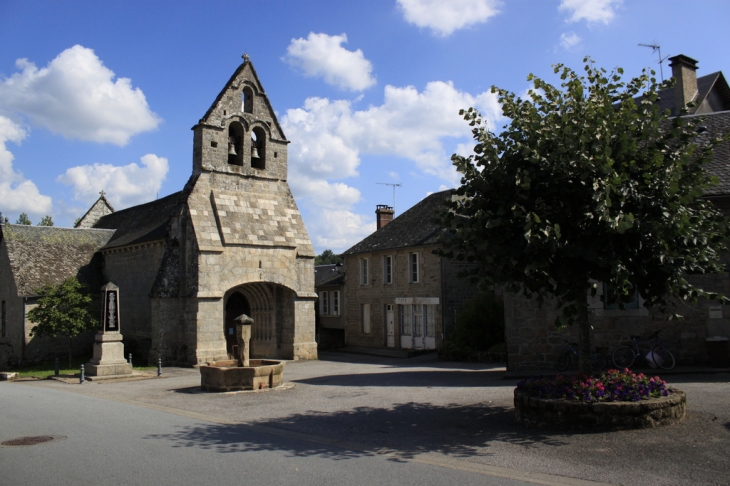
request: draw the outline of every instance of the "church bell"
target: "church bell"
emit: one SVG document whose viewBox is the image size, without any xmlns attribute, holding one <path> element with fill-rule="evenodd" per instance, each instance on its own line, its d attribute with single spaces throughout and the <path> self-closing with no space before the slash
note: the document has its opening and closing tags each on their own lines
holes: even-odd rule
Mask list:
<svg viewBox="0 0 730 486">
<path fill-rule="evenodd" d="M 237 155 L 237 153 L 235 149 L 235 145 L 233 143 L 229 143 L 228 145 L 229 147 L 228 151 L 228 155 Z"/>
<path fill-rule="evenodd" d="M 252 144 L 251 158 L 256 158 L 256 159 L 260 158 L 259 154 L 258 153 L 257 148 L 255 144 Z"/>
</svg>

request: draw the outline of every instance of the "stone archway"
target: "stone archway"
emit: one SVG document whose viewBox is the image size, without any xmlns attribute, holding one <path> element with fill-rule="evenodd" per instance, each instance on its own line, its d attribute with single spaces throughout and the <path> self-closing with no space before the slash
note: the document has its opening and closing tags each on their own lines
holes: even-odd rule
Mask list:
<svg viewBox="0 0 730 486">
<path fill-rule="evenodd" d="M 294 330 L 294 300 L 295 294 L 292 290 L 277 284 L 262 282 L 243 284 L 233 289 L 228 301 L 229 303 L 237 294 L 248 303 L 248 312 L 242 312 L 231 317 L 233 319 L 241 314 L 245 313 L 254 319 L 251 335 L 251 358 L 268 358 L 287 357 L 291 352 Z M 229 315 L 227 302 L 226 307 L 226 325 L 228 325 Z M 228 347 L 228 334 L 226 334 L 227 343 Z M 230 332 L 226 327 L 226 333 Z"/>
<path fill-rule="evenodd" d="M 235 319 L 242 314 L 250 315 L 251 311 L 248 299 L 241 292 L 234 292 L 227 300 L 225 308 L 225 318 L 224 331 L 226 342 L 226 350 L 229 358 L 234 360 L 237 356 L 237 339 L 235 333 Z"/>
</svg>

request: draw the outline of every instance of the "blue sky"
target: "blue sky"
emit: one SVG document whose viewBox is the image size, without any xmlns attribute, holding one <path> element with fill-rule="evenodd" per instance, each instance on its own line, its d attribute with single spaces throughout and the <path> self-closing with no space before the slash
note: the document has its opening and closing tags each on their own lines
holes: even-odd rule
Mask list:
<svg viewBox="0 0 730 486">
<path fill-rule="evenodd" d="M 684 54 L 699 60 L 699 76 L 722 70 L 730 76 L 729 2 L 705 0 L 694 2 L 663 0 L 493 0 L 247 1 L 68 1 L 0 0 L 0 211 L 14 223 L 20 212 L 27 212 L 34 224 L 49 213 L 58 226 L 69 226 L 90 207 L 102 189 L 117 210 L 180 191 L 191 174 L 192 128 L 248 52 L 290 142 L 289 181 L 317 253 L 327 248 L 341 252 L 373 231 L 375 205 L 393 203 L 393 187 L 377 183 L 399 184 L 395 209 L 398 215 L 430 193 L 458 185 L 459 178 L 450 164 L 450 154 L 470 152 L 470 129 L 458 115 L 458 109 L 476 105 L 495 127 L 503 121 L 490 87 L 494 85 L 522 94 L 530 87 L 525 78 L 530 72 L 558 84 L 550 66 L 560 62 L 580 70 L 585 54 L 607 69 L 621 66 L 632 77 L 648 66 L 658 70 L 657 54 L 638 43 L 660 44 L 662 56 Z M 665 62 L 664 77 L 672 75 Z"/>
</svg>

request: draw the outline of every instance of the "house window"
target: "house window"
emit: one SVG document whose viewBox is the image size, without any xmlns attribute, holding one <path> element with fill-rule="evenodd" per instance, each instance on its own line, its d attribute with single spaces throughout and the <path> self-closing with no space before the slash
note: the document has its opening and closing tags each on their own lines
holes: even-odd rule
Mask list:
<svg viewBox="0 0 730 486">
<path fill-rule="evenodd" d="M 368 303 L 362 303 L 361 306 L 361 314 L 362 332 L 366 334 L 371 333 L 371 326 L 370 315 L 371 305 Z"/>
<path fill-rule="evenodd" d="M 338 316 L 340 313 L 340 291 L 323 291 L 319 293 L 320 301 L 320 314 L 325 315 Z"/>
<path fill-rule="evenodd" d="M 393 257 L 389 255 L 383 257 L 383 284 L 392 284 L 393 282 L 392 267 Z"/>
<path fill-rule="evenodd" d="M 423 305 L 412 304 L 413 328 L 413 335 L 417 337 L 422 336 L 423 328 Z"/>
<path fill-rule="evenodd" d="M 332 315 L 338 315 L 340 314 L 339 305 L 340 295 L 340 291 L 332 291 L 331 294 L 331 305 Z"/>
<path fill-rule="evenodd" d="M 620 308 L 618 301 L 613 300 L 609 300 L 609 285 L 603 282 L 603 293 L 605 301 L 604 304 L 604 308 L 610 310 L 615 310 Z M 629 300 L 623 303 L 625 309 L 639 309 L 639 300 L 638 289 L 634 288 L 633 294 L 631 296 Z"/>
<path fill-rule="evenodd" d="M 400 311 L 400 317 L 401 335 L 407 336 L 411 336 L 411 317 L 410 313 L 411 307 L 410 305 L 399 305 Z"/>
<path fill-rule="evenodd" d="M 433 306 L 423 305 L 423 319 L 426 329 L 426 337 L 434 337 L 434 320 L 435 314 Z"/>
<path fill-rule="evenodd" d="M 420 281 L 419 253 L 409 253 L 409 281 L 412 283 L 416 283 Z"/>
<path fill-rule="evenodd" d="M 368 273 L 369 267 L 368 269 L 369 260 L 367 259 L 361 259 L 360 262 L 360 284 L 363 285 L 368 285 L 368 277 L 369 271 Z"/>
<path fill-rule="evenodd" d="M 6 325 L 6 301 L 2 301 L 1 305 L 0 330 L 0 337 L 4 337 L 3 338 L 7 336 Z"/>
<path fill-rule="evenodd" d="M 320 311 L 322 315 L 328 315 L 329 313 L 329 292 L 325 291 L 321 292 L 320 293 Z"/>
</svg>

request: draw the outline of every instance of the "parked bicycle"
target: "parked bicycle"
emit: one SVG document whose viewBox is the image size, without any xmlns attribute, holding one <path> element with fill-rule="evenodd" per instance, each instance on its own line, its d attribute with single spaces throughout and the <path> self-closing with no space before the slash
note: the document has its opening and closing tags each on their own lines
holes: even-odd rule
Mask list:
<svg viewBox="0 0 730 486">
<path fill-rule="evenodd" d="M 660 329 L 644 340 L 639 336 L 631 336 L 632 344 L 620 346 L 613 352 L 612 357 L 613 364 L 619 369 L 630 368 L 635 362 L 637 358 L 642 359 L 652 368 L 657 367 L 667 370 L 673 369 L 675 365 L 675 359 L 671 352 L 663 346 L 659 337 Z"/>
<path fill-rule="evenodd" d="M 572 360 L 579 361 L 579 353 L 577 350 L 578 344 L 564 340 L 568 348 L 565 352 L 560 355 L 556 362 L 556 368 L 561 371 L 566 370 L 570 365 Z M 589 359 L 592 371 L 596 372 L 605 369 L 607 362 L 607 358 L 603 353 L 597 352 L 592 352 Z"/>
</svg>

